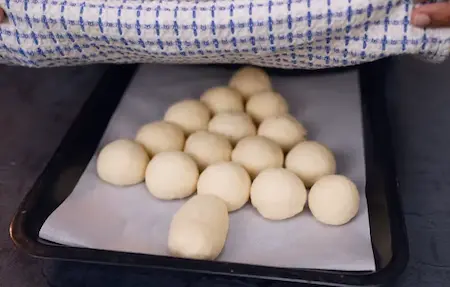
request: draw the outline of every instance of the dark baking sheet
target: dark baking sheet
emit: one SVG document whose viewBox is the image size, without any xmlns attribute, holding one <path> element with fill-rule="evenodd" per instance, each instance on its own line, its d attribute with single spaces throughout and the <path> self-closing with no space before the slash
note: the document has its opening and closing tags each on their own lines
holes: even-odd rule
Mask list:
<svg viewBox="0 0 450 287">
<path fill-rule="evenodd" d="M 368 198 L 373 248 L 377 258 L 377 271 L 368 273 L 354 272 L 334 272 L 294 269 L 272 268 L 239 264 L 216 263 L 142 255 L 64 247 L 38 241 L 38 232 L 47 216 L 65 199 L 72 189 L 90 158 L 134 70 L 133 66 L 114 67 L 106 76 L 88 102 L 47 168 L 39 179 L 22 204 L 12 224 L 11 235 L 17 244 L 33 255 L 44 257 L 88 261 L 102 263 L 131 265 L 185 270 L 283 281 L 327 283 L 327 285 L 374 285 L 389 279 L 401 271 L 406 261 L 407 255 L 406 237 L 396 191 L 395 171 L 392 164 L 392 153 L 383 98 L 382 63 L 375 63 L 360 67 L 364 121 L 367 180 L 366 191 Z M 276 73 L 303 73 L 296 71 L 270 71 Z M 340 71 L 325 71 L 327 74 Z"/>
</svg>

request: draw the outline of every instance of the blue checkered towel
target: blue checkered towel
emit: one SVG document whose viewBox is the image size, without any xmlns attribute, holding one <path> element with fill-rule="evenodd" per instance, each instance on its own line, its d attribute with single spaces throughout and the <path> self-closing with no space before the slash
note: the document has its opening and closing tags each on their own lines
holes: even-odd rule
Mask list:
<svg viewBox="0 0 450 287">
<path fill-rule="evenodd" d="M 0 0 L 0 5 L 6 12 L 9 22 L 0 25 L 0 62 L 36 67 L 74 65 L 93 63 L 143 63 L 152 62 L 175 63 L 245 63 L 269 67 L 318 69 L 330 67 L 353 65 L 396 54 L 419 54 L 432 61 L 441 61 L 448 56 L 450 44 L 450 29 L 422 29 L 411 26 L 409 20 L 412 3 L 408 0 L 159 0 Z"/>
</svg>

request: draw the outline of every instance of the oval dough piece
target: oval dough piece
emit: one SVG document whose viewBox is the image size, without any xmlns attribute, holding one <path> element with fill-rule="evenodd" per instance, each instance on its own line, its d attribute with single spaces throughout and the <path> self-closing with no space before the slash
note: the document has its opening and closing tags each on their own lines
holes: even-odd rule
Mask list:
<svg viewBox="0 0 450 287">
<path fill-rule="evenodd" d="M 359 209 L 360 197 L 356 185 L 351 180 L 344 176 L 340 175 L 329 175 L 321 178 L 313 185 L 309 193 L 308 200 L 308 205 L 314 217 L 320 222 L 330 225 L 343 225 L 347 223 L 357 215 Z"/>
<path fill-rule="evenodd" d="M 246 111 L 253 119 L 257 124 L 261 123 L 264 119 L 270 117 L 274 116 L 281 115 L 288 113 L 288 105 L 285 99 L 278 93 L 271 91 L 256 94 L 249 99 L 246 105 Z"/>
<path fill-rule="evenodd" d="M 213 133 L 206 131 L 199 131 L 190 135 L 186 142 L 184 152 L 190 155 L 196 162 L 200 170 L 204 170 L 207 166 L 217 162 L 226 161 L 230 161 L 231 159 L 232 146 L 228 140 L 225 136 Z"/>
<path fill-rule="evenodd" d="M 148 165 L 145 174 L 145 181 L 147 188 L 152 195 L 159 199 L 168 200 L 185 198 L 195 192 L 199 174 L 198 168 L 194 160 L 188 155 L 179 151 L 172 151 L 170 152 L 162 152 L 154 156 Z"/>
<path fill-rule="evenodd" d="M 139 183 L 144 180 L 146 167 L 149 161 L 149 157 L 143 146 L 133 141 L 126 139 L 119 139 L 108 144 L 102 148 L 97 158 L 97 164 L 96 164 L 98 176 L 104 181 L 114 185 L 123 186 L 131 185 Z"/>
<path fill-rule="evenodd" d="M 283 115 L 280 115 L 267 118 L 261 123 L 258 129 L 258 135 L 263 136 L 272 140 L 278 144 L 282 148 L 284 152 L 287 152 L 295 146 L 299 141 L 304 141 L 307 134 L 307 132 L 303 125 L 300 123 L 293 117 L 287 114 Z"/>
<path fill-rule="evenodd" d="M 286 168 L 298 175 L 309 189 L 317 180 L 326 175 L 334 174 L 336 171 L 336 162 L 333 153 L 326 146 L 314 141 L 306 141 L 298 143 L 287 155 L 285 163 Z"/>
<path fill-rule="evenodd" d="M 256 135 L 256 128 L 250 116 L 242 112 L 230 112 L 228 113 L 221 113 L 214 116 L 209 123 L 208 128 L 209 131 L 224 135 L 228 138 L 233 145 L 234 145 L 240 140 L 245 137 L 250 136 Z"/>
<path fill-rule="evenodd" d="M 224 247 L 228 232 L 229 226 L 229 218 L 227 208 L 224 202 L 214 195 L 209 195 L 204 194 L 197 195 L 189 199 L 175 214 L 170 225 L 168 240 L 169 251 L 173 256 L 194 259 L 213 260 L 218 257 Z"/>
<path fill-rule="evenodd" d="M 164 119 L 165 121 L 173 123 L 181 127 L 186 135 L 188 135 L 196 131 L 201 130 L 207 130 L 209 120 L 211 115 L 209 110 L 206 105 L 205 105 L 198 100 L 188 99 L 176 103 L 169 107 L 165 114 Z"/>
<path fill-rule="evenodd" d="M 264 169 L 275 167 L 282 167 L 284 158 L 284 155 L 281 148 L 276 143 L 269 139 L 259 136 L 250 136 L 239 141 L 232 153 L 232 161 L 241 164 L 247 171 L 252 178 L 254 178 Z"/>
<path fill-rule="evenodd" d="M 213 113 L 228 112 L 244 112 L 244 105 L 243 96 L 236 90 L 232 88 L 224 86 L 226 87 L 216 87 L 206 90 L 200 98 L 200 101 L 204 103 Z"/>
<path fill-rule="evenodd" d="M 275 220 L 281 220 L 293 217 L 303 211 L 307 198 L 307 194 L 306 189 L 303 183 L 294 173 L 282 168 L 271 168 L 261 172 L 252 183 L 251 190 L 251 203 L 264 218 Z"/>
<path fill-rule="evenodd" d="M 229 82 L 229 86 L 237 90 L 247 99 L 254 94 L 258 93 L 272 90 L 271 82 L 269 77 L 263 69 L 255 67 L 250 66 L 246 66 L 238 70 L 232 77 Z"/>
<path fill-rule="evenodd" d="M 149 154 L 152 156 L 158 153 L 166 151 L 180 151 L 184 148 L 185 137 L 182 129 L 177 125 L 168 122 L 162 121 L 157 121 L 142 126 L 138 131 L 136 137 L 136 142 L 142 144 Z"/>
<path fill-rule="evenodd" d="M 223 200 L 226 204 L 229 212 L 240 209 L 248 201 L 250 193 L 251 180 L 246 170 L 238 164 L 233 162 L 221 162 L 207 167 L 200 176 L 197 185 L 197 194 L 211 194 L 216 196 Z"/>
</svg>

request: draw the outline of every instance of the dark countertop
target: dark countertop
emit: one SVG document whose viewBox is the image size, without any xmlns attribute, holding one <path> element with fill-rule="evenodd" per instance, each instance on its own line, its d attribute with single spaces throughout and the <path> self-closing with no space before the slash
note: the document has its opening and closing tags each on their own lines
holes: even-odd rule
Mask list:
<svg viewBox="0 0 450 287">
<path fill-rule="evenodd" d="M 16 250 L 9 238 L 7 231 L 12 216 L 21 199 L 33 183 L 58 145 L 78 111 L 104 70 L 104 66 L 32 70 L 24 68 L 0 66 L 0 129 L 2 133 L 0 147 L 0 287 L 47 287 L 47 281 L 51 282 L 51 286 L 162 286 L 211 286 L 207 281 L 193 275 L 186 281 L 164 272 L 144 270 L 122 270 L 117 272 L 118 268 L 69 263 L 58 263 L 34 259 Z M 424 286 L 429 287 L 450 286 L 450 250 L 448 246 L 450 236 L 450 62 L 442 65 L 432 65 L 407 57 L 394 60 L 393 67 L 388 71 L 390 88 L 387 96 L 395 146 L 397 151 L 396 160 L 401 194 L 410 244 L 410 262 L 405 272 L 393 286 Z M 237 286 L 223 281 L 218 286 Z"/>
</svg>

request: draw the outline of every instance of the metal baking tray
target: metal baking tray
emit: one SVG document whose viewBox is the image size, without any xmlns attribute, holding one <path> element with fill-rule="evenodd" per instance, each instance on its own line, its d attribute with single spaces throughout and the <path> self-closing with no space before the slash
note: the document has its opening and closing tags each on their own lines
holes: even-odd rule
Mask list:
<svg viewBox="0 0 450 287">
<path fill-rule="evenodd" d="M 372 246 L 377 269 L 373 272 L 332 271 L 291 268 L 278 268 L 235 263 L 215 262 L 175 258 L 171 257 L 69 247 L 39 239 L 39 231 L 47 218 L 70 194 L 94 153 L 106 127 L 136 70 L 138 65 L 111 66 L 99 82 L 96 88 L 84 106 L 45 169 L 24 199 L 11 223 L 10 232 L 11 238 L 18 247 L 33 256 L 41 258 L 87 262 L 114 265 L 164 269 L 233 277 L 240 280 L 255 279 L 272 282 L 304 283 L 327 286 L 376 286 L 391 282 L 404 270 L 408 259 L 408 244 L 404 221 L 398 194 L 395 167 L 384 95 L 384 70 L 389 68 L 389 59 L 347 69 L 358 69 L 360 82 L 364 137 L 364 148 L 366 167 L 366 192 L 369 214 Z M 344 69 L 313 71 L 269 70 L 269 73 L 296 75 L 312 73 L 339 73 Z"/>
</svg>

